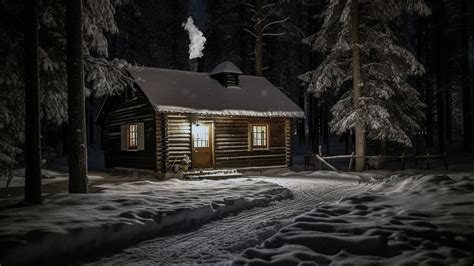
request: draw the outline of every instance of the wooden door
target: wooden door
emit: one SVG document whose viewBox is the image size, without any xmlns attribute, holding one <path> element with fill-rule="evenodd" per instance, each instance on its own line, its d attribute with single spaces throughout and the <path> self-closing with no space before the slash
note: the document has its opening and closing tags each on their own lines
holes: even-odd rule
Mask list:
<svg viewBox="0 0 474 266">
<path fill-rule="evenodd" d="M 199 168 L 213 168 L 213 144 L 212 123 L 199 123 L 192 125 L 192 142 L 193 146 L 192 153 L 192 165 L 194 169 Z"/>
</svg>

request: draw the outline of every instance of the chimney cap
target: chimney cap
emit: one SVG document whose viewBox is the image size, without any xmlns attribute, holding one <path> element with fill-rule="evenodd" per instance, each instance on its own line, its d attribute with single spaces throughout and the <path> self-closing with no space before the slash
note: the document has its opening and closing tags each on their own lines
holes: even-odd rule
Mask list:
<svg viewBox="0 0 474 266">
<path fill-rule="evenodd" d="M 215 75 L 223 73 L 232 73 L 237 74 L 239 75 L 244 73 L 236 66 L 236 65 L 229 61 L 224 61 L 214 68 L 214 70 L 209 74 L 211 75 Z"/>
</svg>

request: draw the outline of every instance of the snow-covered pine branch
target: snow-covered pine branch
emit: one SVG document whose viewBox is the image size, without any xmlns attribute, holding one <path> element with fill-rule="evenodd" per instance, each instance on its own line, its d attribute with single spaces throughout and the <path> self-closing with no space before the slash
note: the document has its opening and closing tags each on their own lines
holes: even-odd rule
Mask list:
<svg viewBox="0 0 474 266">
<path fill-rule="evenodd" d="M 359 4 L 360 33 L 361 37 L 358 46 L 361 51 L 361 94 L 359 108 L 354 109 L 351 86 L 352 72 L 351 59 L 353 46 L 351 36 L 351 0 L 330 0 L 323 14 L 324 20 L 320 31 L 304 39 L 303 42 L 311 45 L 313 50 L 324 55 L 325 59 L 317 68 L 300 76 L 301 80 L 307 85 L 307 92 L 318 96 L 323 95 L 337 98 L 336 103 L 331 110 L 333 118 L 330 124 L 332 131 L 338 134 L 343 134 L 352 129 L 358 123 L 362 124 L 367 132 L 369 138 L 376 140 L 387 140 L 400 143 L 407 146 L 411 146 L 410 133 L 420 129 L 420 124 L 424 117 L 424 105 L 421 101 L 419 93 L 409 83 L 409 77 L 423 75 L 425 71 L 424 67 L 408 49 L 404 48 L 394 29 L 403 14 L 427 16 L 430 12 L 424 0 L 415 0 L 364 1 Z"/>
<path fill-rule="evenodd" d="M 64 122 L 67 118 L 66 68 L 65 9 L 63 1 L 41 2 L 39 7 L 40 39 L 39 56 L 41 96 L 41 117 L 50 123 L 57 124 Z M 92 82 L 87 83 L 88 91 L 97 90 L 99 94 L 111 93 L 117 90 L 128 81 L 124 74 L 128 64 L 122 61 L 108 60 L 107 35 L 116 33 L 118 29 L 114 19 L 115 11 L 115 6 L 122 4 L 127 0 L 90 0 L 84 2 L 84 18 L 83 22 L 84 36 L 84 54 L 87 55 L 85 65 L 86 79 Z M 23 133 L 24 129 L 24 77 L 20 74 L 23 70 L 23 52 L 18 48 L 23 46 L 23 23 L 18 23 L 0 24 L 0 32 L 6 32 L 0 40 L 0 55 L 3 61 L 0 67 L 0 117 L 0 143 L 7 143 L 16 147 L 22 147 L 24 139 Z M 3 14 L 5 21 L 15 21 L 22 17 L 23 4 L 19 1 L 8 1 L 2 4 L 5 8 Z M 90 58 L 94 58 L 94 62 L 101 61 L 101 76 L 96 73 Z M 10 152 L 0 147 L 0 153 L 10 154 Z M 96 82 L 99 76 L 102 81 Z"/>
</svg>

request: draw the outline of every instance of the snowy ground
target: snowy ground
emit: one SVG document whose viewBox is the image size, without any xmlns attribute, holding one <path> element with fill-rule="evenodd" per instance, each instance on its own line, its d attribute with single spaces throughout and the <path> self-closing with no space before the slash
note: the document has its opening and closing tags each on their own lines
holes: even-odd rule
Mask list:
<svg viewBox="0 0 474 266">
<path fill-rule="evenodd" d="M 68 175 L 57 171 L 42 169 L 42 185 L 45 185 L 64 181 L 68 181 Z M 24 169 L 20 169 L 13 171 L 14 175 L 9 185 L 10 188 L 20 187 L 24 187 L 25 184 Z M 6 176 L 0 176 L 0 188 L 5 188 L 8 180 Z M 102 177 L 97 175 L 92 175 L 88 175 L 89 180 L 95 180 L 102 179 Z"/>
<path fill-rule="evenodd" d="M 351 174 L 337 175 L 331 172 L 313 173 L 287 173 L 282 177 L 280 172 L 268 171 L 264 174 L 279 175 L 279 177 L 252 177 L 252 179 L 275 183 L 290 189 L 294 195 L 294 200 L 284 200 L 280 202 L 273 202 L 268 206 L 250 209 L 212 222 L 190 231 L 173 235 L 161 236 L 151 240 L 143 242 L 131 248 L 126 249 L 119 253 L 87 262 L 94 264 L 126 264 L 141 265 L 172 264 L 193 264 L 204 263 L 213 264 L 230 263 L 245 249 L 259 244 L 285 226 L 293 221 L 294 217 L 310 210 L 319 204 L 326 202 L 333 202 L 347 196 L 357 195 L 373 187 L 374 183 L 361 182 L 359 177 Z M 363 175 L 369 179 L 374 173 L 367 173 Z"/>
<path fill-rule="evenodd" d="M 422 264 L 437 265 L 474 265 L 474 172 L 462 173 L 418 175 L 397 175 L 380 185 L 379 190 L 348 197 L 335 204 L 320 205 L 314 204 L 315 209 L 296 218 L 293 223 L 285 227 L 258 247 L 245 250 L 234 264 L 259 264 L 298 265 L 302 263 L 319 264 L 327 263 L 364 265 L 371 264 L 401 264 L 408 263 L 414 265 Z"/>
<path fill-rule="evenodd" d="M 0 200 L 0 263 L 11 264 L 30 262 L 51 263 L 51 259 L 66 261 L 71 261 L 83 256 L 92 251 L 102 252 L 112 247 L 117 248 L 127 246 L 163 233 L 192 227 L 243 209 L 265 205 L 274 200 L 281 200 L 293 196 L 289 190 L 276 184 L 245 178 L 219 181 L 182 181 L 175 179 L 163 182 L 139 181 L 135 182 L 99 185 L 101 192 L 88 194 L 74 194 L 62 193 L 45 195 L 44 204 L 37 206 L 26 206 L 17 203 L 22 199 L 16 198 Z"/>
</svg>

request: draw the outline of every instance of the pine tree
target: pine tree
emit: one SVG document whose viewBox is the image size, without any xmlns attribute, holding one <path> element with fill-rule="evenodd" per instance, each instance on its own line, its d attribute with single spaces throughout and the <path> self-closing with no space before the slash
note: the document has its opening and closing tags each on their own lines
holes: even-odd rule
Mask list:
<svg viewBox="0 0 474 266">
<path fill-rule="evenodd" d="M 38 52 L 38 44 L 39 40 L 38 33 L 38 0 L 25 1 L 25 19 L 26 23 L 25 28 L 25 104 L 26 107 L 25 116 L 25 133 L 26 137 L 25 148 L 25 192 L 24 197 L 26 202 L 37 204 L 41 203 L 41 142 L 40 137 L 41 133 L 40 118 L 39 73 L 39 68 L 38 63 L 39 59 Z"/>
<path fill-rule="evenodd" d="M 300 76 L 308 85 L 308 92 L 325 97 L 335 96 L 338 100 L 331 110 L 333 118 L 330 124 L 333 132 L 341 135 L 352 129 L 356 129 L 357 155 L 364 155 L 364 135 L 372 140 L 397 142 L 407 146 L 411 146 L 410 133 L 420 128 L 420 124 L 424 115 L 423 111 L 424 105 L 419 98 L 419 93 L 409 84 L 409 77 L 424 74 L 424 68 L 410 51 L 404 48 L 396 29 L 402 25 L 401 17 L 406 14 L 428 15 L 430 12 L 423 0 L 411 1 L 365 1 L 357 5 L 357 1 L 339 0 L 330 0 L 324 14 L 324 21 L 321 31 L 303 40 L 312 46 L 314 50 L 325 54 L 325 59 L 317 68 Z M 360 49 L 360 76 L 357 72 L 357 53 Z M 359 28 L 360 40 L 358 41 L 353 29 Z M 359 27 L 353 25 L 357 17 L 359 21 Z M 359 160 L 358 170 L 364 168 Z M 356 88 L 360 87 L 360 94 Z"/>
<path fill-rule="evenodd" d="M 187 55 L 189 38 L 187 34 L 180 25 L 187 19 L 189 6 L 191 1 L 183 0 L 166 1 L 146 0 L 134 1 L 128 5 L 122 5 L 118 6 L 116 15 L 117 25 L 120 29 L 111 39 L 110 44 L 111 49 L 110 54 L 114 57 L 119 57 L 138 64 L 150 67 L 155 67 L 177 69 L 186 69 L 189 67 L 188 54 Z"/>
<path fill-rule="evenodd" d="M 0 171 L 7 171 L 14 166 L 19 167 L 24 163 L 21 155 L 25 139 L 25 114 L 24 93 L 25 77 L 19 73 L 23 72 L 23 61 L 27 59 L 22 50 L 18 51 L 18 47 L 22 47 L 25 38 L 23 29 L 24 23 L 22 13 L 28 1 L 5 0 L 0 2 L 0 56 L 2 60 L 0 67 L 0 119 Z M 38 56 L 41 93 L 40 94 L 40 111 L 42 125 L 56 126 L 67 121 L 66 60 L 65 7 L 66 1 L 39 1 L 38 13 L 39 27 L 39 43 Z M 132 66 L 124 60 L 116 59 L 109 60 L 107 37 L 117 32 L 117 27 L 114 19 L 116 6 L 124 4 L 127 0 L 89 0 L 84 2 L 84 51 L 86 82 L 86 95 L 93 92 L 97 95 L 112 94 L 117 92 L 129 85 L 131 81 L 125 70 Z"/>
<path fill-rule="evenodd" d="M 352 54 L 352 70 L 353 92 L 353 110 L 361 109 L 362 83 L 363 83 L 361 73 L 360 44 L 359 12 L 359 4 L 358 0 L 352 0 L 350 9 L 351 17 L 351 30 L 352 34 L 351 38 Z M 366 138 L 363 123 L 360 118 L 359 120 L 354 120 L 355 142 L 355 151 L 357 156 L 364 156 L 366 153 Z M 365 160 L 362 158 L 356 158 L 356 171 L 364 171 Z M 347 129 L 343 130 L 347 132 Z"/>
<path fill-rule="evenodd" d="M 207 40 L 206 44 L 204 60 L 207 71 L 211 71 L 220 63 L 224 61 L 230 61 L 237 65 L 244 73 L 246 72 L 248 56 L 252 49 L 250 46 L 253 37 L 243 32 L 245 20 L 245 7 L 239 1 L 229 0 L 208 0 L 206 3 L 206 11 L 207 17 L 206 24 L 203 30 L 205 36 Z"/>
<path fill-rule="evenodd" d="M 462 73 L 462 87 L 463 109 L 463 134 L 464 148 L 466 152 L 471 153 L 472 151 L 472 141 L 473 143 L 472 134 L 472 119 L 471 100 L 472 88 L 474 77 L 470 77 L 469 60 L 469 43 L 470 31 L 474 26 L 474 25 L 470 24 L 469 17 L 469 9 L 471 13 L 471 17 L 474 16 L 474 5 L 471 1 L 471 8 L 469 5 L 470 1 L 462 0 L 461 2 L 461 6 L 464 13 L 462 15 L 462 45 L 462 61 L 461 65 Z"/>
<path fill-rule="evenodd" d="M 68 95 L 68 116 L 70 144 L 68 161 L 69 169 L 69 192 L 74 193 L 88 193 L 87 163 L 87 151 L 86 134 L 84 80 L 83 53 L 82 18 L 82 0 L 68 0 L 66 10 L 67 54 L 67 73 Z"/>
</svg>

